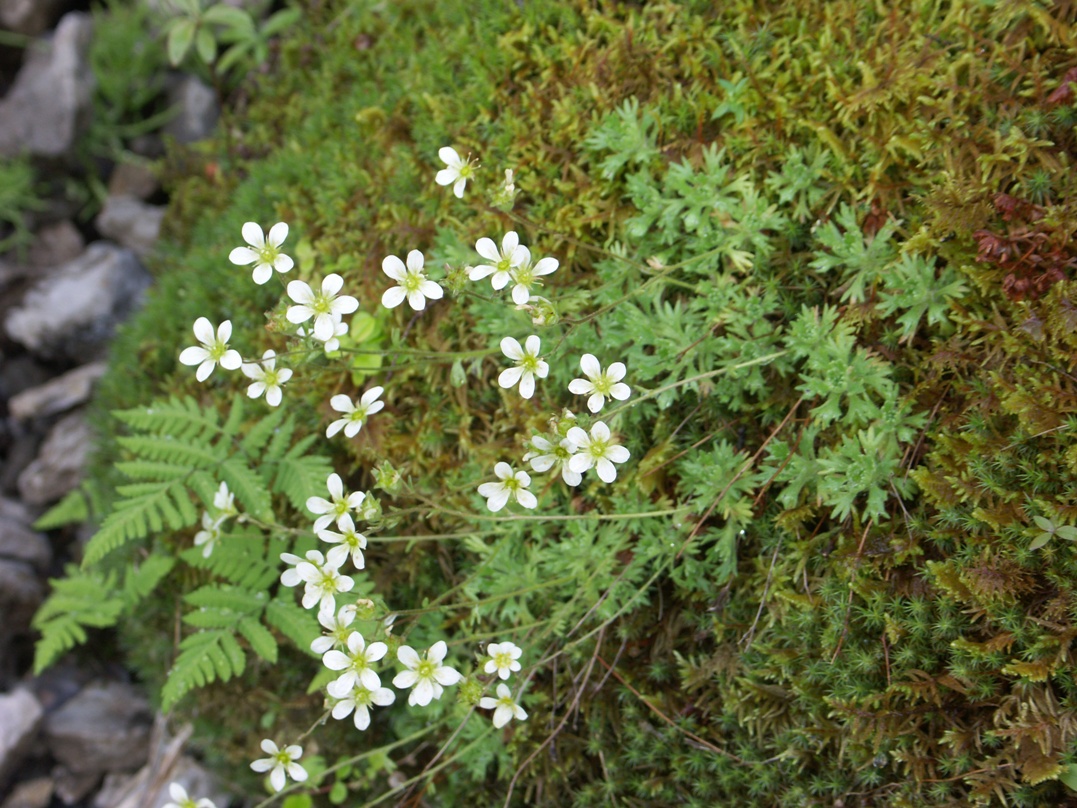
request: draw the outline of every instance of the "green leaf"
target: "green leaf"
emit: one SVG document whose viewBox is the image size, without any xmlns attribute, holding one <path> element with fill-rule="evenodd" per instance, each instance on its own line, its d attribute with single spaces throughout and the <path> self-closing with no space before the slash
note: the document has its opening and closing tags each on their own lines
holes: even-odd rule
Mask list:
<svg viewBox="0 0 1077 808">
<path fill-rule="evenodd" d="M 231 458 L 220 465 L 220 475 L 246 511 L 259 520 L 266 521 L 272 520 L 272 512 L 270 496 L 265 483 L 259 475 L 238 458 Z"/>
<path fill-rule="evenodd" d="M 87 499 L 80 487 L 69 492 L 55 505 L 33 523 L 34 530 L 42 531 L 49 530 L 66 525 L 84 522 L 89 518 L 89 511 Z"/>
<path fill-rule="evenodd" d="M 320 635 L 320 628 L 311 612 L 301 608 L 292 601 L 279 597 L 270 602 L 266 608 L 265 615 L 266 621 L 294 643 L 297 648 L 305 653 L 314 655 L 310 648 L 310 643 Z M 282 596 L 291 597 L 290 591 L 282 590 Z"/>
<path fill-rule="evenodd" d="M 267 662 L 276 663 L 278 656 L 278 645 L 272 634 L 259 622 L 252 618 L 248 617 L 240 620 L 238 627 L 239 631 L 247 640 L 256 654 Z"/>
<path fill-rule="evenodd" d="M 162 689 L 162 710 L 167 712 L 191 689 L 204 686 L 219 679 L 225 681 L 241 674 L 245 667 L 245 655 L 230 631 L 219 629 L 200 632 L 187 637 L 180 644 L 180 651 Z"/>
<path fill-rule="evenodd" d="M 1065 540 L 1070 541 L 1077 541 L 1077 527 L 1069 526 L 1059 526 L 1056 531 L 1056 535 Z"/>
<path fill-rule="evenodd" d="M 1038 535 L 1029 545 L 1029 550 L 1037 550 L 1043 547 L 1050 541 L 1052 534 L 1044 532 Z"/>
<path fill-rule="evenodd" d="M 248 29 L 253 29 L 254 25 L 250 14 L 243 10 L 221 3 L 207 10 L 203 16 L 204 22 L 223 25 L 231 28 Z"/>
<path fill-rule="evenodd" d="M 199 29 L 195 39 L 195 45 L 196 51 L 199 57 L 205 64 L 209 65 L 213 63 L 217 53 L 217 45 L 216 40 L 212 32 L 205 27 Z"/>
<path fill-rule="evenodd" d="M 194 20 L 186 19 L 173 21 L 167 39 L 167 51 L 170 63 L 174 67 L 178 67 L 185 57 L 191 46 L 197 30 L 197 25 Z"/>
</svg>

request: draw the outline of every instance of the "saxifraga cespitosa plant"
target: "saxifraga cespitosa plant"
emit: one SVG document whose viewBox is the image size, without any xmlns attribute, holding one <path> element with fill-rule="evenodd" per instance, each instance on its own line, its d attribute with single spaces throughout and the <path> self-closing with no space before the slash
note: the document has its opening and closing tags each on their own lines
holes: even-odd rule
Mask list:
<svg viewBox="0 0 1077 808">
<path fill-rule="evenodd" d="M 302 744 L 306 800 L 354 804 L 419 798 L 513 804 L 894 804 L 1060 804 L 1074 783 L 1073 622 L 1077 286 L 1068 254 L 1074 116 L 1067 8 L 920 2 L 904 13 L 862 3 L 652 3 L 640 8 L 588 3 L 311 4 L 267 77 L 251 81 L 246 116 L 228 121 L 232 140 L 202 153 L 204 176 L 176 181 L 172 253 L 162 256 L 158 294 L 120 340 L 100 397 L 128 429 L 109 427 L 100 479 L 128 474 L 118 491 L 89 490 L 103 529 L 42 612 L 43 664 L 97 626 L 119 624 L 133 663 L 178 715 L 194 717 L 206 750 L 240 778 L 264 736 L 274 743 L 260 769 L 294 774 L 287 744 Z M 353 726 L 360 704 L 322 726 L 327 684 L 366 665 L 307 653 L 322 629 L 281 580 L 280 554 L 337 547 L 316 536 L 306 498 L 327 497 L 326 476 L 335 469 L 346 492 L 366 492 L 352 523 L 368 543 L 342 567 L 355 583 L 333 605 L 358 604 L 354 623 L 378 680 L 366 730 Z M 254 381 L 216 369 L 203 385 L 177 359 L 197 318 L 231 322 L 233 347 L 252 366 L 271 348 L 291 375 L 276 407 L 236 396 Z M 226 260 L 249 219 L 291 225 L 281 249 L 296 265 L 261 286 Z M 358 303 L 343 334 L 300 318 L 284 284 L 338 275 Z M 560 462 L 583 446 L 565 407 L 586 427 L 601 419 L 631 455 L 609 483 L 592 467 L 574 487 Z M 383 260 L 415 250 L 445 299 L 385 308 Z M 512 303 L 523 261 L 498 269 L 508 231 L 558 269 L 532 278 L 523 311 Z M 409 707 L 390 680 L 425 661 L 441 672 L 442 698 Z M 628 372 L 593 416 L 583 385 L 620 360 Z M 341 341 L 338 352 L 294 337 L 298 326 Z M 492 470 L 502 460 L 532 475 L 529 487 Z M 501 683 L 529 717 L 497 703 Z M 159 383 L 130 385 L 132 366 Z M 462 200 L 452 192 L 470 157 Z M 137 497 L 156 497 L 140 522 Z M 367 420 L 351 411 L 385 401 Z M 492 237 L 494 259 L 474 247 Z"/>
</svg>

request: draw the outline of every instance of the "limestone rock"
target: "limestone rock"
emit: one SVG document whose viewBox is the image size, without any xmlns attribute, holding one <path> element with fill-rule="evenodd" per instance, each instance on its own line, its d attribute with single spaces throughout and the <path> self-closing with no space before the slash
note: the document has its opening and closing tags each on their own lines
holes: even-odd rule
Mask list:
<svg viewBox="0 0 1077 808">
<path fill-rule="evenodd" d="M 57 19 L 65 6 L 69 5 L 68 0 L 0 0 L 0 26 L 18 34 L 26 36 L 37 36 L 49 28 Z"/>
<path fill-rule="evenodd" d="M 36 459 L 20 473 L 17 484 L 20 496 L 26 502 L 33 505 L 44 505 L 55 501 L 77 486 L 81 479 L 85 460 L 91 445 L 91 433 L 82 412 L 75 412 L 61 419 L 50 431 Z"/>
<path fill-rule="evenodd" d="M 148 703 L 134 687 L 119 682 L 98 682 L 89 685 L 45 719 L 45 736 L 50 752 L 70 773 L 87 775 L 113 772 L 134 771 L 146 763 L 152 716 Z"/>
<path fill-rule="evenodd" d="M 0 612 L 3 616 L 3 621 L 0 627 L 0 647 L 9 636 L 27 631 L 33 616 L 43 600 L 45 593 L 44 586 L 30 564 L 20 561 L 0 558 Z M 3 720 L 0 716 L 0 728 L 3 724 Z"/>
<path fill-rule="evenodd" d="M 149 254 L 157 240 L 166 207 L 150 205 L 133 196 L 108 196 L 103 207 L 95 220 L 95 224 L 100 233 L 132 251 L 141 258 Z"/>
<path fill-rule="evenodd" d="M 143 294 L 151 279 L 132 251 L 104 242 L 94 242 L 78 257 L 38 280 L 25 296 L 20 305 L 10 310 L 5 320 L 7 334 L 34 353 L 47 359 L 66 358 L 84 362 L 99 358 L 116 327 L 141 301 Z"/>
<path fill-rule="evenodd" d="M 44 574 L 48 569 L 52 556 L 51 548 L 46 536 L 29 528 L 29 519 L 23 519 L 0 512 L 0 559 L 23 562 L 33 568 L 38 574 Z"/>
<path fill-rule="evenodd" d="M 35 418 L 43 418 L 68 410 L 85 402 L 89 399 L 94 384 L 106 370 L 106 363 L 100 362 L 82 366 L 52 379 L 44 384 L 23 391 L 11 398 L 8 403 L 9 412 L 16 419 L 26 421 Z"/>
<path fill-rule="evenodd" d="M 72 148 L 77 134 L 89 110 L 93 79 L 86 57 L 92 31 L 92 20 L 88 14 L 72 12 L 62 18 L 51 39 L 41 48 L 32 48 L 9 93 L 0 102 L 0 157 L 12 157 L 24 152 L 40 156 L 57 157 L 64 155 Z"/>
<path fill-rule="evenodd" d="M 41 777 L 25 781 L 16 785 L 7 799 L 0 808 L 46 808 L 50 805 L 54 789 L 53 781 L 47 777 Z"/>
<path fill-rule="evenodd" d="M 152 169 L 140 163 L 119 163 L 113 170 L 109 179 L 108 191 L 110 196 L 132 196 L 145 201 L 156 192 L 160 186 L 157 176 Z"/>
<path fill-rule="evenodd" d="M 164 131 L 180 143 L 186 144 L 204 139 L 212 133 L 220 113 L 215 92 L 209 87 L 194 76 L 184 76 L 169 92 L 170 103 L 176 108 L 176 114 L 166 125 Z"/>
<path fill-rule="evenodd" d="M 43 708 L 31 692 L 20 688 L 6 694 L 0 694 L 0 784 L 13 772 L 28 750 L 43 716 Z"/>
</svg>

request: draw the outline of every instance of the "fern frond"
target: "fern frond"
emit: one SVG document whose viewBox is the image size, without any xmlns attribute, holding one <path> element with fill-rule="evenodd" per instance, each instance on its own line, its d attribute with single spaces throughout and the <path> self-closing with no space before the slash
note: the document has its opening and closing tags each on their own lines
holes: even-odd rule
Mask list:
<svg viewBox="0 0 1077 808">
<path fill-rule="evenodd" d="M 183 478 L 191 472 L 191 467 L 173 462 L 142 460 L 118 462 L 114 466 L 129 479 L 151 481 L 169 481 Z"/>
<path fill-rule="evenodd" d="M 311 642 L 320 635 L 321 630 L 312 612 L 301 608 L 291 598 L 291 592 L 282 590 L 286 597 L 277 597 L 268 603 L 265 613 L 265 619 L 267 623 L 278 630 L 286 637 L 293 642 L 298 649 L 309 654 L 316 656 L 310 649 Z"/>
<path fill-rule="evenodd" d="M 196 687 L 202 687 L 216 680 L 227 681 L 234 676 L 241 675 L 245 668 L 246 658 L 233 633 L 226 629 L 205 630 L 187 637 L 180 643 L 180 652 L 169 672 L 161 693 L 163 711 L 168 711 L 188 692 Z"/>
<path fill-rule="evenodd" d="M 207 570 L 212 574 L 241 588 L 256 591 L 264 591 L 278 578 L 280 565 L 275 557 L 271 562 L 266 555 L 265 538 L 260 532 L 233 532 L 224 534 L 209 558 L 202 557 L 202 548 L 191 547 L 180 554 L 181 559 L 190 566 Z"/>
<path fill-rule="evenodd" d="M 250 468 L 240 459 L 233 457 L 222 463 L 219 470 L 221 476 L 247 512 L 261 521 L 271 521 L 273 517 L 269 491 L 266 489 L 267 481 L 263 481 L 259 474 Z"/>
<path fill-rule="evenodd" d="M 49 580 L 53 590 L 34 616 L 32 626 L 42 633 L 35 647 L 34 672 L 39 673 L 52 664 L 65 652 L 87 640 L 86 627 L 102 628 L 115 625 L 125 605 L 123 599 L 107 596 L 114 590 L 115 576 L 110 574 L 80 572 L 73 564 L 65 569 L 66 578 Z"/>
<path fill-rule="evenodd" d="M 196 523 L 198 515 L 182 482 L 176 481 L 165 483 L 155 483 L 156 490 L 118 502 L 114 511 L 108 515 L 101 527 L 86 545 L 82 564 L 84 568 L 95 564 L 110 553 L 128 543 L 164 529 L 166 525 L 173 530 L 179 530 Z"/>
<path fill-rule="evenodd" d="M 294 427 L 293 419 L 289 418 L 283 426 L 285 411 L 280 407 L 275 407 L 269 415 L 252 426 L 240 442 L 240 448 L 247 456 L 252 456 L 263 449 L 271 437 L 275 444 L 282 433 L 288 433 L 284 439 L 284 447 L 285 449 Z M 266 457 L 273 460 L 272 452 L 266 452 Z M 285 451 L 282 447 L 281 452 Z"/>
<path fill-rule="evenodd" d="M 33 526 L 35 530 L 44 531 L 70 524 L 80 523 L 89 519 L 89 508 L 87 498 L 81 486 L 70 491 L 56 504 L 34 522 Z"/>
<path fill-rule="evenodd" d="M 276 461 L 283 457 L 287 451 L 300 447 L 299 454 L 304 453 L 318 436 L 310 435 L 298 442 L 294 448 L 289 445 L 295 429 L 294 419 L 288 418 L 273 434 L 270 442 L 264 454 L 265 459 L 269 461 Z"/>
<path fill-rule="evenodd" d="M 162 579 L 171 571 L 175 564 L 175 559 L 159 555 L 150 555 L 137 566 L 132 566 L 127 569 L 123 584 L 123 593 L 127 608 L 132 608 L 140 601 L 152 594 Z"/>
<path fill-rule="evenodd" d="M 217 433 L 219 429 L 219 416 L 215 409 L 204 409 L 194 398 L 188 397 L 183 399 L 174 398 L 154 401 L 150 406 L 114 411 L 113 416 L 124 423 L 140 431 L 161 435 L 171 435 L 178 439 L 192 440 L 206 437 Z"/>
<path fill-rule="evenodd" d="M 238 626 L 239 632 L 248 642 L 255 653 L 267 662 L 276 663 L 278 656 L 278 645 L 271 632 L 267 629 L 257 620 L 249 616 L 240 620 Z"/>
<path fill-rule="evenodd" d="M 229 611 L 240 615 L 259 614 L 266 604 L 266 596 L 264 592 L 256 592 L 232 586 L 223 586 L 215 584 L 210 584 L 201 587 L 184 596 L 184 601 L 193 606 L 221 611 Z"/>
<path fill-rule="evenodd" d="M 117 438 L 119 444 L 140 458 L 149 460 L 164 461 L 178 465 L 184 464 L 190 468 L 208 469 L 213 467 L 223 459 L 225 455 L 221 448 L 179 439 L 171 435 L 139 435 Z"/>
<path fill-rule="evenodd" d="M 280 460 L 273 480 L 272 489 L 275 493 L 283 493 L 295 509 L 301 513 L 306 513 L 306 500 L 324 487 L 326 479 L 333 470 L 331 465 L 324 457 L 296 455 L 295 449 L 305 442 L 301 441 L 295 448 Z"/>
<path fill-rule="evenodd" d="M 243 395 L 237 394 L 233 396 L 231 406 L 224 424 L 221 429 L 222 442 L 230 442 L 238 433 L 243 423 L 243 417 L 246 409 Z"/>
</svg>

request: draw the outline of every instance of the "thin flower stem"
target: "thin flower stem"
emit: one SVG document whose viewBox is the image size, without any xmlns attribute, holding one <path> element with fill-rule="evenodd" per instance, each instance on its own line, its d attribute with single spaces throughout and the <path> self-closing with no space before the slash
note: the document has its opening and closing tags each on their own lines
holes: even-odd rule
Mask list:
<svg viewBox="0 0 1077 808">
<path fill-rule="evenodd" d="M 588 520 L 613 521 L 668 516 L 690 510 L 690 506 L 686 505 L 676 508 L 621 514 L 603 514 L 599 513 L 556 515 L 532 516 L 527 515 L 497 516 L 469 513 L 439 506 L 436 502 L 422 497 L 416 497 L 431 508 L 442 513 L 468 519 L 475 519 L 494 522 L 514 522 L 529 521 L 533 522 L 554 521 L 583 521 Z"/>
<path fill-rule="evenodd" d="M 446 610 L 470 609 L 476 606 L 486 605 L 532 592 L 570 582 L 575 579 L 575 576 L 563 576 L 558 578 L 510 592 L 491 596 L 487 598 L 454 604 L 433 605 L 415 609 L 397 610 L 392 613 L 399 616 L 411 616 Z"/>
</svg>

